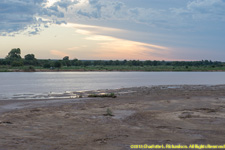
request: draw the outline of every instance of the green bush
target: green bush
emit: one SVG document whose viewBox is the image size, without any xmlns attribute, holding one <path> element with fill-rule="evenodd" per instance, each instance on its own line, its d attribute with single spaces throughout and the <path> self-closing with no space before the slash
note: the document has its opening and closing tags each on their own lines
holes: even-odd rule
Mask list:
<svg viewBox="0 0 225 150">
<path fill-rule="evenodd" d="M 91 94 L 87 96 L 89 97 L 107 97 L 116 98 L 117 96 L 113 93 L 109 93 L 111 94 Z"/>
</svg>

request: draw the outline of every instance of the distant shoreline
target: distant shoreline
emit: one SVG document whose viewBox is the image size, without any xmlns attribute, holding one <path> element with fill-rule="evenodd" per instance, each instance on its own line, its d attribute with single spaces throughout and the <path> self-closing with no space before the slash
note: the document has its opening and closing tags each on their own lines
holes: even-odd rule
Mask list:
<svg viewBox="0 0 225 150">
<path fill-rule="evenodd" d="M 153 70 L 147 69 L 135 69 L 137 68 L 131 69 L 120 69 L 122 68 L 114 69 L 110 69 L 112 68 L 106 69 L 98 69 L 92 68 L 74 69 L 31 69 L 33 70 L 25 69 L 1 69 L 0 67 L 0 72 L 225 72 L 225 70 L 221 69 L 206 69 L 202 68 L 198 70 L 196 69 L 190 70 L 192 69 L 160 69 L 162 68 L 156 69 L 151 69 Z"/>
</svg>

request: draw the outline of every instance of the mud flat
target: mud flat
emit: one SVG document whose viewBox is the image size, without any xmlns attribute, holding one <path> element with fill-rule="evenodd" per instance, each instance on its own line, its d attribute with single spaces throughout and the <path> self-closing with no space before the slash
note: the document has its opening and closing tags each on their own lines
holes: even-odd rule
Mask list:
<svg viewBox="0 0 225 150">
<path fill-rule="evenodd" d="M 225 144 L 225 85 L 209 86 L 196 85 L 192 86 L 188 85 L 176 86 L 171 86 L 140 87 L 109 90 L 90 91 L 82 94 L 82 98 L 61 99 L 21 100 L 0 101 L 0 150 L 24 150 L 28 149 L 37 150 L 100 150 L 122 150 L 131 149 L 129 145 L 146 144 L 150 145 L 163 144 L 181 144 L 185 145 L 194 144 L 216 144 L 221 145 Z M 87 98 L 87 94 L 94 94 L 104 93 L 115 93 L 116 98 Z"/>
</svg>

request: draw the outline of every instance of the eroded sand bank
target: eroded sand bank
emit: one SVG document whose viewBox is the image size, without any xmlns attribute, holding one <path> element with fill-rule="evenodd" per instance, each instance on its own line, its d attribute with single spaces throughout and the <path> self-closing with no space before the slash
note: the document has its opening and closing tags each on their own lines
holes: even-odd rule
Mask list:
<svg viewBox="0 0 225 150">
<path fill-rule="evenodd" d="M 90 91 L 83 95 L 83 98 L 77 99 L 68 99 L 32 100 L 0 101 L 0 149 L 9 150 L 23 150 L 27 149 L 38 150 L 57 150 L 78 150 L 105 149 L 120 150 L 130 149 L 130 145 L 137 144 L 183 144 L 187 145 L 192 144 L 224 144 L 225 138 L 225 85 L 211 86 L 165 86 L 145 87 L 131 88 L 112 90 Z M 118 98 L 86 98 L 87 94 L 96 93 L 109 93 L 114 92 Z M 111 110 L 114 116 L 106 116 L 107 109 Z"/>
</svg>

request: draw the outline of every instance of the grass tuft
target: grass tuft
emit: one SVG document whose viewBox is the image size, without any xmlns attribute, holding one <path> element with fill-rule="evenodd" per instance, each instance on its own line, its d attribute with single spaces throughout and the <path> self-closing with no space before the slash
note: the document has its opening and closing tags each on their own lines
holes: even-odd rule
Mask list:
<svg viewBox="0 0 225 150">
<path fill-rule="evenodd" d="M 107 107 L 106 114 L 103 115 L 107 116 L 114 116 L 112 110 L 108 108 Z"/>
</svg>

